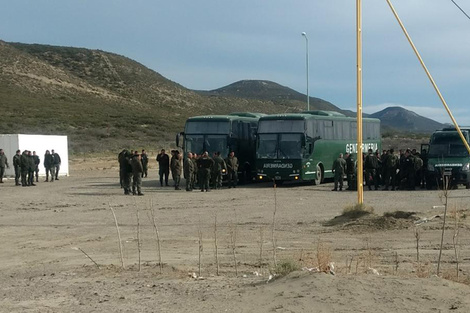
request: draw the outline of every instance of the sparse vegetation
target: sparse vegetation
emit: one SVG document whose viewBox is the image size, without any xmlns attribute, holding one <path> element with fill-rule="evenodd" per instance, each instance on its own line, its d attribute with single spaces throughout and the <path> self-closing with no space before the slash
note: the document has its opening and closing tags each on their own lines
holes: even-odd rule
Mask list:
<svg viewBox="0 0 470 313">
<path fill-rule="evenodd" d="M 292 272 L 300 270 L 300 265 L 296 262 L 292 260 L 282 260 L 274 267 L 273 272 L 278 275 L 282 277 L 287 275 Z"/>
<path fill-rule="evenodd" d="M 367 206 L 363 204 L 356 204 L 347 207 L 343 210 L 342 215 L 342 216 L 350 218 L 357 218 L 374 213 L 374 211 L 373 207 Z"/>
</svg>

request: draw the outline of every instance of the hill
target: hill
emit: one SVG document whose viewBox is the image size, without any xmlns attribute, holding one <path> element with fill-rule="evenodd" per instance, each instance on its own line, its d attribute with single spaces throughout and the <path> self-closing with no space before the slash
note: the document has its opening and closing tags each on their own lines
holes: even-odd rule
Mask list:
<svg viewBox="0 0 470 313">
<path fill-rule="evenodd" d="M 381 120 L 382 128 L 386 130 L 398 131 L 408 133 L 432 133 L 434 130 L 443 128 L 445 125 L 428 118 L 419 115 L 413 112 L 408 110 L 401 107 L 388 107 L 388 108 L 370 115 L 373 118 L 377 118 Z"/>
<path fill-rule="evenodd" d="M 255 100 L 270 101 L 277 104 L 281 104 L 287 107 L 291 107 L 293 112 L 300 110 L 306 110 L 306 95 L 298 92 L 294 90 L 271 81 L 263 80 L 242 80 L 214 90 L 206 91 L 195 91 L 202 95 L 215 96 L 221 96 L 235 98 L 241 98 Z M 340 112 L 346 115 L 350 116 L 352 112 L 342 110 L 333 104 L 320 98 L 310 97 L 310 110 L 324 110 Z"/>
<path fill-rule="evenodd" d="M 100 50 L 32 44 L 10 43 L 0 41 L 0 97 L 2 101 L 2 113 L 0 117 L 0 128 L 6 133 L 54 134 L 69 136 L 71 153 L 107 151 L 117 151 L 123 147 L 155 149 L 157 144 L 174 142 L 174 134 L 182 130 L 186 117 L 203 114 L 221 114 L 237 111 L 248 111 L 270 113 L 279 113 L 294 109 L 291 105 L 266 100 L 246 99 L 218 96 L 208 97 L 197 93 L 167 79 L 158 73 L 129 58 Z"/>
</svg>

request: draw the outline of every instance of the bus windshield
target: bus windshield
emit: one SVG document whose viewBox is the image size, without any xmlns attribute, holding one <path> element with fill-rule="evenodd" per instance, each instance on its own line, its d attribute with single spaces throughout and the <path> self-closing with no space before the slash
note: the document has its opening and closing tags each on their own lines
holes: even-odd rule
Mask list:
<svg viewBox="0 0 470 313">
<path fill-rule="evenodd" d="M 211 154 L 215 152 L 220 152 L 222 156 L 228 155 L 227 135 L 185 135 L 185 151 L 194 153 L 201 154 L 206 151 Z"/>
<path fill-rule="evenodd" d="M 260 134 L 258 143 L 257 156 L 260 159 L 301 159 L 302 143 L 302 138 L 303 134 Z"/>
<path fill-rule="evenodd" d="M 445 132 L 435 133 L 431 139 L 428 155 L 433 157 L 446 156 L 468 156 L 468 153 L 464 144 L 463 144 L 459 135 L 457 132 L 450 132 Z"/>
<path fill-rule="evenodd" d="M 227 121 L 212 121 L 209 119 L 206 121 L 188 121 L 186 124 L 185 134 L 224 134 L 228 135 L 230 132 L 230 123 Z"/>
</svg>

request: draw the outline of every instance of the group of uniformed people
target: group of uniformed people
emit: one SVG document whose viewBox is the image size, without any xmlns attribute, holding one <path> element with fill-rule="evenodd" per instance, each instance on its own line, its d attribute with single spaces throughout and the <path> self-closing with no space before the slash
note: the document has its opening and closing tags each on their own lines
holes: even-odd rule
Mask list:
<svg viewBox="0 0 470 313">
<path fill-rule="evenodd" d="M 394 149 L 383 150 L 381 155 L 378 150 L 375 152 L 370 148 L 367 154 L 363 156 L 364 180 L 369 190 L 378 190 L 379 186 L 383 186 L 383 190 L 411 190 L 415 190 L 417 187 L 426 188 L 426 176 L 427 160 L 425 150 L 422 155 L 414 149 L 400 149 L 399 154 L 395 154 Z M 344 175 L 346 175 L 348 186 L 348 190 L 357 190 L 356 173 L 356 163 L 351 154 L 347 153 L 344 155 L 341 153 L 338 158 L 334 161 L 332 170 L 335 174 L 333 191 L 341 191 L 343 187 L 343 183 Z"/>
<path fill-rule="evenodd" d="M 15 186 L 36 186 L 35 182 L 39 182 L 39 173 L 40 159 L 35 151 L 24 150 L 22 153 L 21 150 L 17 150 L 15 155 L 13 157 L 13 165 L 15 173 Z M 60 155 L 53 150 L 46 150 L 43 163 L 46 174 L 46 182 L 49 182 L 49 174 L 50 176 L 50 181 L 58 180 L 58 174 L 60 169 L 61 161 Z M 6 168 L 9 168 L 8 158 L 5 155 L 3 149 L 0 149 L 0 183 L 3 183 L 3 179 Z"/>
<path fill-rule="evenodd" d="M 221 157 L 220 152 L 215 152 L 211 158 L 208 152 L 198 155 L 196 153 L 188 152 L 184 160 L 178 150 L 171 150 L 171 157 L 162 149 L 156 158 L 159 166 L 159 173 L 160 187 L 169 186 L 169 174 L 171 170 L 175 190 L 180 190 L 181 173 L 186 181 L 186 191 L 192 191 L 198 186 L 202 192 L 221 188 L 223 175 L 227 175 L 229 188 L 236 188 L 238 179 L 238 169 L 239 165 L 238 160 L 233 151 L 229 154 L 225 160 Z M 124 149 L 119 153 L 118 158 L 120 169 L 120 183 L 125 195 L 144 195 L 141 191 L 142 178 L 147 177 L 148 171 L 148 157 L 144 149 L 140 155 L 137 151 L 131 151 Z"/>
</svg>

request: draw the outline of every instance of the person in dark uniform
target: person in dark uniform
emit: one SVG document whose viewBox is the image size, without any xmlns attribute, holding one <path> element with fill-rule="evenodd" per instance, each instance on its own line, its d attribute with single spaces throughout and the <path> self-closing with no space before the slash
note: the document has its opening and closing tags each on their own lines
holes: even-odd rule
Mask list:
<svg viewBox="0 0 470 313">
<path fill-rule="evenodd" d="M 28 183 L 28 186 L 36 186 L 34 183 L 34 174 L 36 165 L 35 164 L 34 158 L 31 152 L 32 151 L 28 151 L 27 157 L 28 159 L 28 175 L 27 179 Z"/>
<path fill-rule="evenodd" d="M 49 150 L 46 150 L 44 157 L 44 161 L 43 163 L 46 173 L 46 178 L 45 182 L 48 182 L 49 180 L 49 173 L 51 177 L 51 182 L 55 181 L 54 180 L 53 164 L 53 157 L 50 152 Z M 122 188 L 122 183 L 121 186 Z"/>
<path fill-rule="evenodd" d="M 125 196 L 126 195 L 130 195 L 130 183 L 132 172 L 132 167 L 130 163 L 131 153 L 127 150 L 125 150 L 120 160 L 120 169 L 122 177 L 122 182 Z"/>
<path fill-rule="evenodd" d="M 208 152 L 204 152 L 202 156 L 198 159 L 198 170 L 200 174 L 200 182 L 201 192 L 206 191 L 206 192 L 210 191 L 209 186 L 210 179 L 211 169 L 212 168 L 214 163 L 213 159 L 210 158 Z"/>
<path fill-rule="evenodd" d="M 58 176 L 59 174 L 61 163 L 61 159 L 59 154 L 57 153 L 56 153 L 52 148 L 51 153 L 53 156 L 53 164 L 55 176 L 56 181 L 57 180 L 59 180 Z"/>
<path fill-rule="evenodd" d="M 234 151 L 231 151 L 225 161 L 227 168 L 228 182 L 229 188 L 236 188 L 238 180 L 238 173 L 239 163 L 237 158 L 235 155 Z"/>
<path fill-rule="evenodd" d="M 343 157 L 343 153 L 340 153 L 338 157 L 333 163 L 332 170 L 334 174 L 334 189 L 331 191 L 338 191 L 338 187 L 339 187 L 339 191 L 342 191 L 344 174 L 346 170 L 346 162 Z"/>
<path fill-rule="evenodd" d="M 383 190 L 389 190 L 389 186 L 391 186 L 391 191 L 395 190 L 396 184 L 397 170 L 399 162 L 398 156 L 394 154 L 394 149 L 390 149 L 387 155 L 387 157 L 385 163 L 384 162 L 385 168 L 385 186 Z"/>
<path fill-rule="evenodd" d="M 146 152 L 143 148 L 141 155 L 140 156 L 142 164 L 142 166 L 143 170 L 141 175 L 143 179 L 144 177 L 146 178 L 148 174 L 148 157 Z"/>
<path fill-rule="evenodd" d="M 13 163 L 15 174 L 15 185 L 18 186 L 22 184 L 20 184 L 21 174 L 21 151 L 19 150 L 17 150 L 15 155 L 13 157 Z"/>
<path fill-rule="evenodd" d="M 164 149 L 162 149 L 160 153 L 157 155 L 156 159 L 159 164 L 159 168 L 160 186 L 163 186 L 163 180 L 165 180 L 165 186 L 169 186 L 168 181 L 170 166 L 170 160 L 168 155 L 166 154 Z"/>
<path fill-rule="evenodd" d="M 29 168 L 29 164 L 28 151 L 26 150 L 25 149 L 21 155 L 20 162 L 21 160 L 20 168 L 21 166 L 21 183 L 23 187 L 29 186 L 28 185 L 28 179 L 27 179 Z"/>
<path fill-rule="evenodd" d="M 346 167 L 346 174 L 348 186 L 347 190 L 357 190 L 357 186 L 355 186 L 355 184 L 354 179 L 355 181 L 356 168 L 355 161 L 350 153 L 346 153 L 345 155 Z"/>
<path fill-rule="evenodd" d="M 368 154 L 365 158 L 364 166 L 366 177 L 366 186 L 367 184 L 369 190 L 372 190 L 371 186 L 373 183 L 375 190 L 378 190 L 378 182 L 377 175 L 378 161 L 377 156 L 374 154 L 372 149 L 368 149 Z"/>
<path fill-rule="evenodd" d="M 35 175 L 35 179 L 37 183 L 38 182 L 38 178 L 39 170 L 40 159 L 39 157 L 36 153 L 36 151 L 33 151 L 33 156 L 35 167 L 34 171 Z"/>
<path fill-rule="evenodd" d="M 130 163 L 132 170 L 132 194 L 142 196 L 143 194 L 141 191 L 143 169 L 141 157 L 136 150 L 130 161 Z"/>
</svg>

